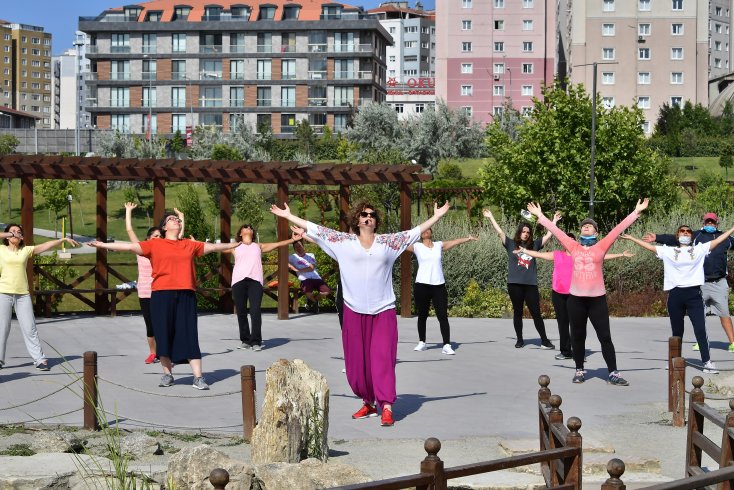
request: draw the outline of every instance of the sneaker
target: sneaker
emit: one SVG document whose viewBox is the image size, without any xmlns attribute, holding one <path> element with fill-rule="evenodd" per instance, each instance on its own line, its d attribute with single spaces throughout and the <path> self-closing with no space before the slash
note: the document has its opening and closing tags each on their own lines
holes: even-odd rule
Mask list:
<svg viewBox="0 0 734 490">
<path fill-rule="evenodd" d="M 578 383 L 576 384 L 584 383 L 585 381 L 585 371 L 583 370 L 576 370 L 575 374 L 572 380 L 573 383 Z"/>
<path fill-rule="evenodd" d="M 555 349 L 555 345 L 548 340 L 546 339 L 541 342 L 541 349 L 549 350 L 553 350 Z"/>
<path fill-rule="evenodd" d="M 346 368 L 343 368 L 341 372 L 344 373 L 346 373 Z"/>
<path fill-rule="evenodd" d="M 362 408 L 352 415 L 352 419 L 362 419 L 377 416 L 377 410 L 375 406 L 370 404 L 365 403 Z"/>
<path fill-rule="evenodd" d="M 713 374 L 718 374 L 719 372 L 716 367 L 714 363 L 710 360 L 703 364 L 703 371 L 704 373 Z"/>
<path fill-rule="evenodd" d="M 144 360 L 145 364 L 151 364 L 155 362 L 157 358 L 155 353 L 151 352 L 147 358 Z"/>
<path fill-rule="evenodd" d="M 728 350 L 730 353 L 734 353 L 734 343 L 730 343 L 732 344 L 729 344 Z"/>
<path fill-rule="evenodd" d="M 252 346 L 244 342 L 241 343 L 241 344 L 237 346 L 237 349 L 243 349 L 245 350 L 252 349 Z"/>
<path fill-rule="evenodd" d="M 258 352 L 262 351 L 262 346 L 260 345 L 253 345 L 252 348 L 253 351 Z"/>
<path fill-rule="evenodd" d="M 50 369 L 48 362 L 48 361 L 45 360 L 39 363 L 35 366 L 37 370 L 42 371 L 49 371 Z"/>
<path fill-rule="evenodd" d="M 700 351 L 700 348 L 698 343 L 694 343 L 692 347 L 692 350 L 695 351 Z M 731 349 L 730 350 L 731 352 Z"/>
<path fill-rule="evenodd" d="M 619 372 L 618 371 L 614 371 L 609 374 L 607 382 L 610 384 L 618 386 L 628 386 L 629 382 L 623 378 L 621 376 Z"/>
<path fill-rule="evenodd" d="M 521 338 L 519 341 L 518 339 L 515 345 L 515 348 L 523 348 L 524 346 L 525 345 L 523 340 Z"/>
<path fill-rule="evenodd" d="M 382 411 L 381 422 L 381 426 L 385 427 L 389 427 L 394 425 L 394 421 L 392 411 L 389 409 L 385 408 L 384 407 Z"/>
<path fill-rule="evenodd" d="M 0 369 L 2 369 L 3 368 L 5 363 L 4 361 L 0 361 Z"/>
<path fill-rule="evenodd" d="M 557 360 L 569 360 L 574 358 L 570 355 L 564 354 L 565 353 L 560 353 L 554 356 L 554 358 Z"/>
<path fill-rule="evenodd" d="M 174 377 L 170 374 L 164 374 L 161 379 L 159 385 L 159 387 L 169 387 L 173 385 L 174 383 Z"/>
<path fill-rule="evenodd" d="M 454 355 L 455 353 L 450 344 L 445 344 L 442 349 L 442 354 L 449 355 Z"/>
<path fill-rule="evenodd" d="M 419 341 L 415 348 L 412 350 L 417 351 L 423 351 L 427 350 L 427 346 L 425 342 L 421 341 Z"/>
<path fill-rule="evenodd" d="M 209 389 L 209 385 L 205 382 L 203 375 L 202 377 L 194 377 L 194 379 L 192 387 L 199 390 L 207 390 Z"/>
</svg>

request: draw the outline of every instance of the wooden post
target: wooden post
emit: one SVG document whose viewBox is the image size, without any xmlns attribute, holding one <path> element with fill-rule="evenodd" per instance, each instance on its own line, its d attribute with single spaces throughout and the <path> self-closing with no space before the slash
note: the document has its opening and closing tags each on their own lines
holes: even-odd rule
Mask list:
<svg viewBox="0 0 734 490">
<path fill-rule="evenodd" d="M 704 417 L 693 409 L 695 404 L 702 404 L 706 401 L 704 393 L 701 389 L 704 383 L 703 377 L 697 376 L 693 376 L 692 383 L 694 387 L 691 391 L 689 399 L 688 429 L 687 433 L 685 477 L 693 476 L 689 471 L 689 467 L 700 467 L 702 460 L 702 449 L 694 446 L 693 438 L 695 433 L 703 434 Z"/>
<path fill-rule="evenodd" d="M 552 426 L 556 424 L 563 425 L 563 413 L 560 407 L 562 403 L 562 399 L 561 396 L 555 394 L 550 396 L 549 401 L 551 408 L 548 414 L 549 425 Z M 557 471 L 557 464 L 555 460 L 549 460 L 548 465 L 551 486 L 555 486 L 560 484 Z M 548 440 L 548 449 L 554 449 L 560 446 L 556 443 L 556 439 L 550 427 L 547 434 Z"/>
<path fill-rule="evenodd" d="M 162 179 L 156 178 L 153 182 L 153 193 L 154 205 L 153 214 L 154 226 L 158 226 L 165 213 L 165 183 Z"/>
<path fill-rule="evenodd" d="M 734 399 L 730 399 L 729 404 L 730 411 L 725 418 L 721 447 L 721 455 L 719 463 L 721 469 L 729 465 L 729 462 L 734 459 L 734 442 L 729 434 L 729 429 L 734 427 Z M 727 481 L 718 484 L 717 490 L 732 490 L 733 486 L 731 481 Z"/>
<path fill-rule="evenodd" d="M 256 389 L 255 368 L 253 365 L 246 365 L 241 367 L 241 390 L 242 402 L 243 424 L 243 438 L 248 444 L 251 440 L 254 428 L 256 424 L 255 393 Z"/>
<path fill-rule="evenodd" d="M 215 490 L 224 490 L 226 486 L 229 482 L 230 476 L 228 472 L 224 469 L 220 468 L 216 468 L 210 472 L 209 481 Z"/>
<path fill-rule="evenodd" d="M 34 245 L 33 235 L 34 222 L 33 215 L 33 179 L 26 176 L 21 176 L 21 225 L 25 233 L 23 242 L 27 245 Z M 34 285 L 33 276 L 33 260 L 27 260 L 27 273 L 29 289 L 31 292 Z"/>
<path fill-rule="evenodd" d="M 95 295 L 95 311 L 97 315 L 106 314 L 110 311 L 109 295 L 101 290 L 108 289 L 108 251 L 97 247 L 96 252 L 95 285 L 96 292 Z M 102 242 L 107 242 L 108 238 L 107 231 L 107 193 L 108 185 L 107 181 L 98 180 L 96 183 L 96 239 Z"/>
<path fill-rule="evenodd" d="M 566 427 L 570 430 L 566 437 L 566 446 L 578 448 L 578 454 L 570 458 L 566 458 L 564 462 L 564 479 L 562 483 L 573 483 L 576 490 L 581 490 L 582 486 L 582 472 L 583 468 L 582 457 L 582 437 L 579 432 L 582 425 L 581 420 L 576 417 L 569 417 Z"/>
<path fill-rule="evenodd" d="M 550 377 L 547 375 L 541 375 L 538 379 L 538 383 L 541 387 L 538 392 L 538 402 L 547 405 L 549 398 L 551 394 L 551 390 L 548 387 L 550 383 Z"/>
<path fill-rule="evenodd" d="M 84 428 L 88 430 L 99 430 L 98 407 L 97 365 L 97 352 L 93 351 L 86 351 L 83 356 L 83 400 Z"/>
<path fill-rule="evenodd" d="M 220 239 L 221 243 L 228 243 L 231 238 L 232 197 L 232 185 L 229 183 L 222 183 L 219 202 L 220 206 Z M 219 288 L 229 288 L 231 284 L 232 274 L 232 263 L 230 258 L 231 254 L 221 253 L 220 257 Z M 219 297 L 219 306 L 221 312 L 232 313 L 234 308 L 231 294 L 221 293 Z"/>
<path fill-rule="evenodd" d="M 424 448 L 427 454 L 427 456 L 420 462 L 420 473 L 426 473 L 434 475 L 434 484 L 431 488 L 431 490 L 447 490 L 447 481 L 444 472 L 444 464 L 438 455 L 441 448 L 441 442 L 436 438 L 428 438 L 424 443 Z M 426 486 L 419 486 L 415 489 L 420 489 L 424 488 L 427 490 Z"/>
<path fill-rule="evenodd" d="M 669 388 L 669 398 L 673 401 L 672 412 L 672 425 L 675 427 L 683 427 L 685 424 L 685 359 L 681 357 L 675 357 L 672 361 L 672 382 Z"/>
<path fill-rule="evenodd" d="M 350 187 L 347 185 L 339 185 L 339 227 L 340 231 L 347 232 L 349 231 L 349 227 L 348 216 L 350 205 Z"/>
<path fill-rule="evenodd" d="M 625 470 L 625 465 L 623 461 L 617 458 L 614 458 L 607 463 L 607 471 L 610 476 L 601 486 L 601 490 L 626 490 L 626 487 L 621 478 Z"/>
<path fill-rule="evenodd" d="M 668 362 L 668 384 L 669 388 L 668 393 L 668 411 L 670 412 L 674 411 L 674 402 L 671 388 L 673 385 L 673 359 L 677 357 L 682 357 L 682 341 L 681 337 L 670 336 L 669 339 Z"/>
<path fill-rule="evenodd" d="M 548 405 L 548 401 L 551 395 L 551 390 L 548 388 L 550 381 L 549 375 L 542 375 L 538 378 L 538 382 L 541 387 L 538 391 L 538 406 L 539 428 L 539 450 L 544 450 L 548 448 L 544 446 L 544 440 L 550 432 L 544 415 Z M 547 463 L 541 463 L 542 466 L 547 466 Z"/>
<path fill-rule="evenodd" d="M 285 320 L 289 318 L 289 289 L 288 285 L 289 277 L 289 272 L 288 261 L 289 251 L 288 247 L 278 247 L 278 269 L 277 273 L 278 283 L 278 295 L 277 316 L 279 320 Z M 287 240 L 289 234 L 289 222 L 283 218 L 277 218 L 277 241 Z M 276 199 L 279 205 L 288 202 L 288 184 L 282 181 L 278 181 L 277 188 L 277 195 Z"/>
<path fill-rule="evenodd" d="M 403 318 L 410 318 L 412 315 L 412 296 L 411 292 L 412 280 L 412 261 L 411 254 L 407 252 L 403 252 L 400 257 L 400 275 L 401 279 L 400 294 L 400 313 Z M 403 181 L 400 185 L 400 230 L 408 230 L 412 228 L 411 223 L 411 211 L 410 184 Z"/>
</svg>

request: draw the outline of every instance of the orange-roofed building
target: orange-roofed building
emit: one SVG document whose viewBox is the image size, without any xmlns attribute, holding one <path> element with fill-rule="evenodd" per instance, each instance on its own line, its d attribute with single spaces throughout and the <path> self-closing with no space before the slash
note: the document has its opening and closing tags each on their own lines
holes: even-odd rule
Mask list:
<svg viewBox="0 0 734 490">
<path fill-rule="evenodd" d="M 139 133 L 169 134 L 199 125 L 216 125 L 226 132 L 243 122 L 259 128 L 267 124 L 275 134 L 289 136 L 301 120 L 307 120 L 317 131 L 326 126 L 343 131 L 355 108 L 373 101 L 384 101 L 386 94 L 386 48 L 393 40 L 377 19 L 354 6 L 326 1 L 306 0 L 274 0 L 258 2 L 223 0 L 154 0 L 106 10 L 97 16 L 80 18 L 79 29 L 90 36 L 91 44 L 86 52 L 93 70 L 87 86 L 94 106 L 88 109 L 97 128 Z"/>
</svg>

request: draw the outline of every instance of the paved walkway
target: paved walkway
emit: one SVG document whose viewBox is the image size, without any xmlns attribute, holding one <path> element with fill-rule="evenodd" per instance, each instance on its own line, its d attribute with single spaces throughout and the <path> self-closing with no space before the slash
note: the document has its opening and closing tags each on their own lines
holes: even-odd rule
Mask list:
<svg viewBox="0 0 734 490">
<path fill-rule="evenodd" d="M 377 479 L 415 472 L 424 454 L 422 440 L 435 436 L 444 444 L 440 454 L 448 466 L 500 457 L 498 442 L 537 438 L 536 400 L 538 375 L 549 374 L 552 392 L 562 395 L 564 415 L 581 417 L 586 444 L 613 447 L 619 457 L 660 459 L 662 477 L 682 477 L 685 430 L 670 428 L 666 397 L 666 358 L 669 329 L 667 318 L 612 318 L 612 332 L 620 368 L 631 386 L 616 387 L 606 384 L 606 369 L 591 327 L 588 342 L 587 383 L 572 385 L 573 361 L 554 361 L 555 351 L 541 350 L 531 322 L 526 320 L 526 348 L 515 349 L 511 319 L 451 319 L 456 356 L 441 355 L 438 327 L 434 319 L 429 320 L 429 350 L 413 352 L 417 336 L 414 319 L 399 319 L 398 400 L 394 408 L 396 424 L 390 428 L 380 427 L 378 418 L 354 421 L 349 417 L 362 403 L 352 395 L 344 374 L 339 329 L 335 314 L 297 315 L 286 321 L 278 321 L 273 313 L 264 315 L 263 333 L 266 348 L 260 353 L 238 350 L 236 319 L 233 315 L 200 315 L 199 327 L 204 369 L 212 390 L 203 392 L 191 389 L 192 377 L 187 365 L 175 368 L 176 384 L 170 388 L 159 388 L 160 366 L 142 363 L 147 354 L 142 317 L 122 314 L 116 318 L 63 316 L 38 320 L 40 333 L 53 366 L 49 374 L 37 372 L 27 354 L 15 321 L 10 337 L 5 369 L 0 370 L 0 425 L 19 422 L 82 425 L 79 383 L 48 396 L 74 380 L 72 374 L 81 372 L 83 351 L 98 351 L 101 399 L 106 410 L 117 415 L 123 427 L 199 430 L 241 435 L 240 366 L 253 363 L 257 370 L 257 387 L 265 387 L 264 371 L 274 360 L 300 358 L 325 375 L 331 388 L 329 430 L 332 454 L 341 461 L 358 466 Z M 734 370 L 734 354 L 727 353 L 725 337 L 717 318 L 707 318 L 714 362 L 722 369 Z M 684 340 L 684 354 L 694 361 L 700 360 L 690 349 L 693 338 L 689 327 Z M 546 323 L 552 341 L 557 342 L 555 321 Z M 694 375 L 711 376 L 689 367 L 688 380 Z M 538 477 L 516 473 L 517 482 Z M 257 392 L 259 406 L 264 393 Z"/>
</svg>

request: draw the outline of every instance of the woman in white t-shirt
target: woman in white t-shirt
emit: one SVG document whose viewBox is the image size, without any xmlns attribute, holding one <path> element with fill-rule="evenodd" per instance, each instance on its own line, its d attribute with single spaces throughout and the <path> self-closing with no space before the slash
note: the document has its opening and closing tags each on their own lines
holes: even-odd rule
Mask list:
<svg viewBox="0 0 734 490">
<path fill-rule="evenodd" d="M 684 317 L 687 312 L 693 326 L 695 336 L 700 348 L 700 352 L 704 372 L 714 374 L 719 373 L 714 364 L 710 359 L 708 340 L 705 328 L 705 315 L 701 287 L 704 283 L 704 260 L 709 253 L 734 232 L 734 227 L 725 232 L 713 241 L 692 245 L 692 229 L 685 224 L 676 231 L 679 247 L 655 246 L 624 233 L 621 238 L 632 241 L 641 247 L 656 253 L 658 258 L 662 260 L 664 265 L 664 290 L 669 292 L 667 305 L 673 336 L 683 337 L 684 329 Z"/>
<path fill-rule="evenodd" d="M 421 241 L 410 246 L 406 249 L 414 254 L 418 262 L 418 269 L 414 286 L 414 297 L 418 318 L 417 322 L 419 341 L 414 351 L 423 351 L 427 350 L 426 339 L 426 323 L 431 303 L 433 304 L 439 324 L 443 343 L 442 354 L 451 355 L 455 354 L 450 341 L 450 329 L 447 312 L 448 304 L 448 298 L 442 266 L 442 256 L 444 252 L 460 244 L 479 239 L 472 236 L 443 242 L 432 242 L 432 229 L 430 228 L 421 233 Z"/>
</svg>

